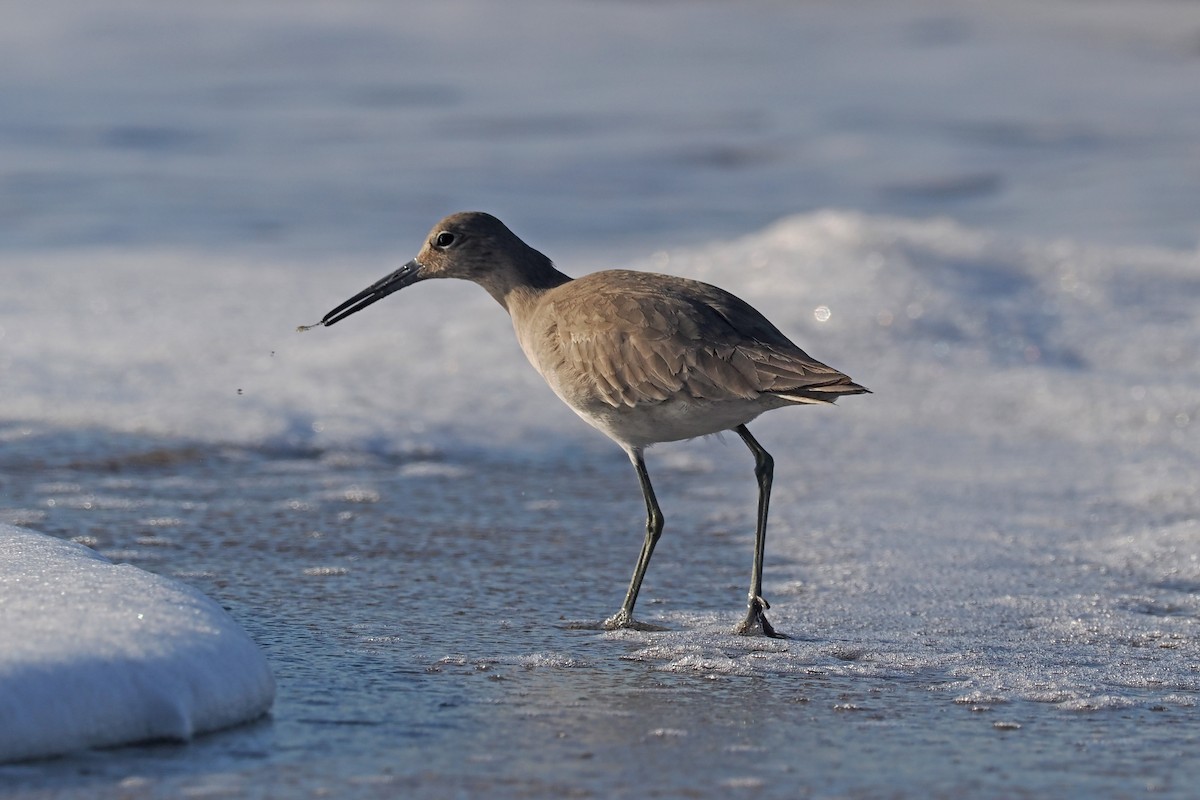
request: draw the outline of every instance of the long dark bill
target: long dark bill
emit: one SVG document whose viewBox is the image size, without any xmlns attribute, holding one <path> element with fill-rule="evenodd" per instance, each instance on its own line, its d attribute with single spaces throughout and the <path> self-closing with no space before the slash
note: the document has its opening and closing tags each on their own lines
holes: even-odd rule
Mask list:
<svg viewBox="0 0 1200 800">
<path fill-rule="evenodd" d="M 369 306 L 390 294 L 414 283 L 420 279 L 421 264 L 414 259 L 390 274 L 336 307 L 326 314 L 321 321 L 322 325 L 329 326 Z"/>
</svg>

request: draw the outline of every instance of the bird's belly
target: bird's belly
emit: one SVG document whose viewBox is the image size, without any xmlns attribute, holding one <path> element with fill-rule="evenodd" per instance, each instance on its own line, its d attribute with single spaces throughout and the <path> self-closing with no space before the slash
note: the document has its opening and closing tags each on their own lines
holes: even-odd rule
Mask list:
<svg viewBox="0 0 1200 800">
<path fill-rule="evenodd" d="M 685 440 L 728 430 L 749 422 L 765 411 L 790 403 L 764 393 L 753 399 L 733 398 L 718 400 L 695 398 L 682 391 L 662 401 L 644 401 L 629 405 L 612 406 L 606 402 L 588 381 L 572 380 L 572 374 L 564 371 L 554 362 L 544 365 L 534 344 L 539 338 L 530 334 L 530 330 L 517 326 L 518 339 L 529 361 L 545 379 L 553 392 L 585 421 L 624 447 L 643 448 L 656 443 Z"/>
<path fill-rule="evenodd" d="M 728 430 L 749 422 L 772 406 L 751 400 L 714 401 L 670 399 L 666 401 L 618 407 L 592 405 L 586 409 L 567 402 L 579 416 L 615 441 L 625 446 L 641 448 L 657 443 L 684 440 Z"/>
</svg>

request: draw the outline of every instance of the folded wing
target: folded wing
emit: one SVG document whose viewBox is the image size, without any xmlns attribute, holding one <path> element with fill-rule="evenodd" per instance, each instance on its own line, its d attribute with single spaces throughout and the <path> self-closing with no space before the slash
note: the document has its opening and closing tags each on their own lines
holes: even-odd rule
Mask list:
<svg viewBox="0 0 1200 800">
<path fill-rule="evenodd" d="M 603 282 L 582 278 L 567 285 L 555 296 L 547 333 L 564 374 L 614 408 L 688 398 L 708 401 L 757 399 L 766 393 L 794 403 L 832 403 L 841 395 L 867 392 L 842 373 L 810 357 L 747 303 L 714 286 L 678 278 L 628 271 L 605 272 Z"/>
</svg>

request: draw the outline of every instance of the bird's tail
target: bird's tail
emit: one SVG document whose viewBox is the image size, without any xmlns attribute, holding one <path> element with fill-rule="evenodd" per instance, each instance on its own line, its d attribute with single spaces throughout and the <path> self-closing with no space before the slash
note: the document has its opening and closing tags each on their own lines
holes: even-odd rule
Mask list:
<svg viewBox="0 0 1200 800">
<path fill-rule="evenodd" d="M 786 390 L 773 390 L 768 393 L 783 399 L 802 404 L 833 404 L 842 395 L 869 394 L 870 390 L 852 381 L 848 376 L 841 375 L 837 378 L 823 383 Z"/>
</svg>

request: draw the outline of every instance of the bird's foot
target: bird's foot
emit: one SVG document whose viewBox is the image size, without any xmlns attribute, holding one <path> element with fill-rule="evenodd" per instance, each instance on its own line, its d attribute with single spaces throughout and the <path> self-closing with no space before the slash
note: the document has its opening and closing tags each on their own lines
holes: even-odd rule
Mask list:
<svg viewBox="0 0 1200 800">
<path fill-rule="evenodd" d="M 611 631 L 622 629 L 629 629 L 641 631 L 660 632 L 669 630 L 667 628 L 647 623 L 640 622 L 633 619 L 631 613 L 625 609 L 623 609 L 603 622 L 602 627 L 604 630 Z"/>
<path fill-rule="evenodd" d="M 783 639 L 788 638 L 785 634 L 778 633 L 768 621 L 763 610 L 770 608 L 766 600 L 758 596 L 750 597 L 747 615 L 744 621 L 735 628 L 735 634 L 748 636 L 761 635 L 766 637 Z"/>
<path fill-rule="evenodd" d="M 605 620 L 602 627 L 606 630 L 616 630 L 620 628 L 627 627 L 633 622 L 632 618 L 629 612 L 624 609 Z"/>
</svg>

